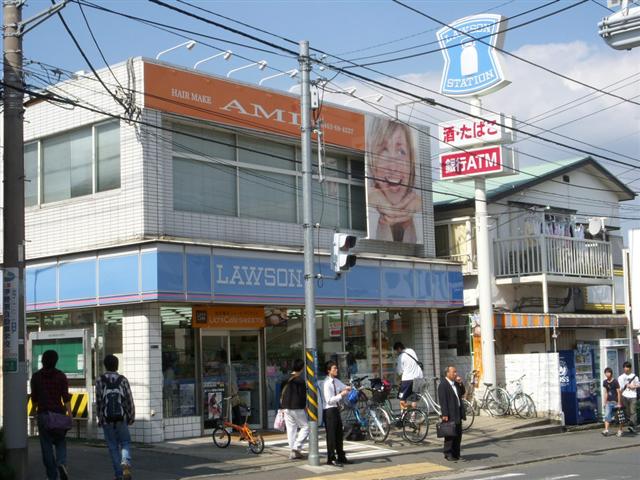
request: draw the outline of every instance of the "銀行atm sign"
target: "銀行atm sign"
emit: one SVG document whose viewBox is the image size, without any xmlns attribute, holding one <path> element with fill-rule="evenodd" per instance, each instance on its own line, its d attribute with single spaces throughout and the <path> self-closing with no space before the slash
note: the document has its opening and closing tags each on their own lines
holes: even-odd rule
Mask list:
<svg viewBox="0 0 640 480">
<path fill-rule="evenodd" d="M 513 151 L 499 145 L 483 148 L 468 149 L 463 151 L 457 151 L 440 155 L 441 179 L 460 179 L 472 176 L 505 173 L 513 173 L 510 171 L 505 171 L 505 167 L 509 170 L 513 170 Z"/>
</svg>

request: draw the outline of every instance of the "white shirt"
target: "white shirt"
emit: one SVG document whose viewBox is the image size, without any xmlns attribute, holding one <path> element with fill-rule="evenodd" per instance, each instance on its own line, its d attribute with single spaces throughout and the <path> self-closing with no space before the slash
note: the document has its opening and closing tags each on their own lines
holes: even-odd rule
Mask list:
<svg viewBox="0 0 640 480">
<path fill-rule="evenodd" d="M 623 389 L 622 394 L 623 397 L 632 399 L 636 398 L 636 389 L 627 388 L 623 388 L 629 383 L 633 386 L 640 387 L 640 381 L 637 376 L 633 373 L 627 374 L 623 374 L 619 376 L 618 380 L 621 390 Z"/>
<path fill-rule="evenodd" d="M 413 380 L 417 378 L 423 378 L 423 374 L 422 370 L 416 361 L 418 358 L 414 350 L 409 348 L 406 348 L 398 355 L 396 369 L 397 373 L 402 376 L 400 380 L 405 381 Z"/>
<path fill-rule="evenodd" d="M 339 394 L 346 388 L 346 385 L 337 378 L 333 378 L 329 376 L 327 376 L 324 382 L 322 392 L 323 392 L 324 406 L 325 409 L 332 408 L 337 408 L 338 404 L 342 399 L 342 395 Z"/>
<path fill-rule="evenodd" d="M 458 390 L 455 385 L 455 382 L 445 377 L 445 378 L 453 390 L 456 397 L 458 401 L 458 405 L 460 404 L 460 400 L 458 392 Z"/>
</svg>

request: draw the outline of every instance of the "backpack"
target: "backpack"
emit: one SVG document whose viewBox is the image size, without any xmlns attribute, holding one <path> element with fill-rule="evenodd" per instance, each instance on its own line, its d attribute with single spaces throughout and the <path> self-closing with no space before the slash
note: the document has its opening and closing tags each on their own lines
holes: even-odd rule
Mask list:
<svg viewBox="0 0 640 480">
<path fill-rule="evenodd" d="M 124 393 L 123 393 L 121 385 L 124 378 L 121 374 L 114 380 L 105 375 L 102 375 L 103 387 L 102 395 L 103 413 L 104 418 L 107 423 L 113 423 L 121 421 L 124 421 L 125 414 L 123 404 Z"/>
</svg>

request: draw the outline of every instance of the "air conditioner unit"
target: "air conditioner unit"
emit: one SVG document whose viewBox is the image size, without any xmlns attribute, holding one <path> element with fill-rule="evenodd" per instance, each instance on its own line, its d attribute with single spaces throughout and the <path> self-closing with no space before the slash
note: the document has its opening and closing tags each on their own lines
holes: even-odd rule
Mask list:
<svg viewBox="0 0 640 480">
<path fill-rule="evenodd" d="M 600 35 L 610 47 L 619 50 L 629 50 L 640 45 L 640 5 L 622 10 L 604 18 L 598 25 Z"/>
</svg>

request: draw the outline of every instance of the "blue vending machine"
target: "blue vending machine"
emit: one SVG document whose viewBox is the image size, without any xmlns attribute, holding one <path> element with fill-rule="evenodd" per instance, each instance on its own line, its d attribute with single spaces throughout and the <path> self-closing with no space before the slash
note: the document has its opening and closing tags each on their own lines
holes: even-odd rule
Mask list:
<svg viewBox="0 0 640 480">
<path fill-rule="evenodd" d="M 598 387 L 594 369 L 594 356 L 593 347 L 588 344 L 578 344 L 576 350 L 560 350 L 560 378 L 562 407 L 567 425 L 577 425 L 597 421 L 598 415 Z"/>
</svg>

